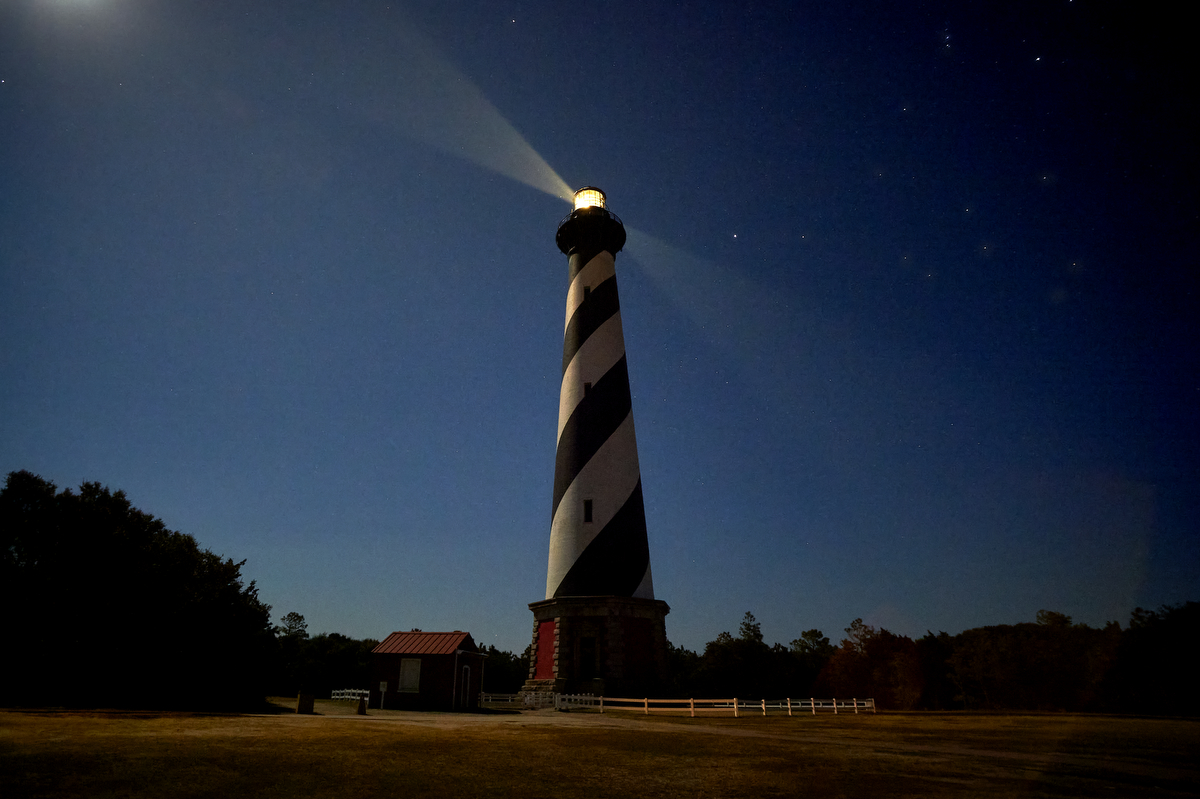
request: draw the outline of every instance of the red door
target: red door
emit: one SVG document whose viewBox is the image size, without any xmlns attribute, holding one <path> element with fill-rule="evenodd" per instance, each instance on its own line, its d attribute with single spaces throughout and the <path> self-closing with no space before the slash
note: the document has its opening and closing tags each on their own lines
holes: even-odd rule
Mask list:
<svg viewBox="0 0 1200 799">
<path fill-rule="evenodd" d="M 554 670 L 555 620 L 540 620 L 538 627 L 537 659 L 536 664 L 535 679 L 551 679 L 555 677 Z"/>
</svg>

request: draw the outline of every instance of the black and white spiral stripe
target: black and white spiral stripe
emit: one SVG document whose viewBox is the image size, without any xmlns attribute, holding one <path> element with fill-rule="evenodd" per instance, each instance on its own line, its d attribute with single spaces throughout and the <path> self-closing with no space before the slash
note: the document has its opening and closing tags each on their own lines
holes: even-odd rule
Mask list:
<svg viewBox="0 0 1200 799">
<path fill-rule="evenodd" d="M 568 257 L 571 279 L 567 301 L 550 550 L 546 597 L 583 596 L 613 596 L 653 598 L 647 534 L 613 254 L 606 249 L 576 250 Z M 591 520 L 584 519 L 590 507 Z"/>
</svg>

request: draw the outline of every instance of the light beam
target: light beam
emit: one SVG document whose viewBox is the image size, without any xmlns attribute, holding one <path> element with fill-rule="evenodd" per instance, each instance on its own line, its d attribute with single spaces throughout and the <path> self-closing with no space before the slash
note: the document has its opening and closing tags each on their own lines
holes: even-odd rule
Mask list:
<svg viewBox="0 0 1200 799">
<path fill-rule="evenodd" d="M 742 358 L 750 358 L 761 349 L 761 343 L 777 336 L 779 330 L 800 325 L 810 328 L 812 320 L 809 314 L 787 307 L 787 300 L 729 268 L 697 256 L 640 230 L 626 225 L 627 239 L 625 251 L 664 295 L 695 323 L 710 343 L 722 349 L 733 350 Z"/>
<path fill-rule="evenodd" d="M 368 104 L 372 116 L 395 127 L 400 133 L 568 202 L 572 201 L 573 191 L 467 76 L 442 55 L 428 38 L 411 25 L 405 25 L 391 48 L 384 52 L 377 52 L 371 60 L 380 63 L 362 63 L 363 85 L 371 87 L 372 98 Z M 378 84 L 381 75 L 387 83 L 381 90 Z"/>
</svg>

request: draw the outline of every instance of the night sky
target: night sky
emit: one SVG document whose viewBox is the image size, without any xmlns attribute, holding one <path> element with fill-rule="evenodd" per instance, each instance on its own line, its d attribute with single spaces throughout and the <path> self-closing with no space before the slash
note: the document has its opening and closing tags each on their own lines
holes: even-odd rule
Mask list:
<svg viewBox="0 0 1200 799">
<path fill-rule="evenodd" d="M 1200 599 L 1200 387 L 1195 83 L 1186 77 L 1187 25 L 1151 4 L 1075 2 L 859 4 L 822 3 L 290 2 L 167 0 L 0 0 L 0 471 L 27 469 L 65 488 L 96 480 L 243 567 L 274 613 L 302 612 L 311 630 L 379 638 L 396 629 L 469 629 L 481 643 L 521 652 L 545 587 L 567 267 L 553 240 L 570 188 L 599 185 L 630 234 L 617 263 L 656 594 L 671 605 L 667 637 L 694 650 L 753 611 L 769 643 L 818 627 L 836 641 L 853 618 L 909 635 L 1031 620 L 1044 607 L 1093 625 L 1127 620 L 1131 608 Z"/>
</svg>

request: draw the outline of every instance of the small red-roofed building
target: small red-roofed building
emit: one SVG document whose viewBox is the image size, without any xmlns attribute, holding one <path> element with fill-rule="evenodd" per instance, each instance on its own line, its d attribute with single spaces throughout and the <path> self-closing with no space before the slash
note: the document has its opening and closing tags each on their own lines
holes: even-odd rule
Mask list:
<svg viewBox="0 0 1200 799">
<path fill-rule="evenodd" d="M 413 632 L 393 632 L 372 651 L 372 680 L 369 706 L 373 708 L 424 710 L 469 710 L 478 708 L 486 655 L 479 650 L 469 633 L 460 631 L 446 632 Z"/>
</svg>

